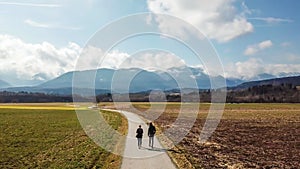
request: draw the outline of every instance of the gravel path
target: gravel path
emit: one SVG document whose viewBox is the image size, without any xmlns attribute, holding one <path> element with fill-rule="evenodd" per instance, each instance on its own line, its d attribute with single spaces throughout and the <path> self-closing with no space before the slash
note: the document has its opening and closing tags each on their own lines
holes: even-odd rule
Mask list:
<svg viewBox="0 0 300 169">
<path fill-rule="evenodd" d="M 121 169 L 176 169 L 173 163 L 167 154 L 165 149 L 163 149 L 161 145 L 155 137 L 154 143 L 154 147 L 153 149 L 149 147 L 149 140 L 147 134 L 148 127 L 142 119 L 136 114 L 124 111 L 118 111 L 127 117 L 128 123 L 128 135 L 127 135 L 125 147 Z M 136 130 L 141 124 L 144 131 L 143 139 L 143 143 L 141 149 L 138 149 L 136 136 Z"/>
</svg>

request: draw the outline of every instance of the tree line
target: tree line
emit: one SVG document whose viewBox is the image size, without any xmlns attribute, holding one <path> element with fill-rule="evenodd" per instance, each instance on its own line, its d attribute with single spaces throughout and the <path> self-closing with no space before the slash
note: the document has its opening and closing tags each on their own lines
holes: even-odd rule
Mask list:
<svg viewBox="0 0 300 169">
<path fill-rule="evenodd" d="M 300 103 L 300 86 L 296 86 L 288 83 L 283 83 L 280 85 L 271 85 L 273 84 L 257 86 L 250 87 L 243 89 L 228 89 L 227 92 L 226 102 L 229 103 Z M 114 101 L 127 102 L 129 101 L 134 102 L 164 101 L 169 102 L 179 102 L 183 101 L 190 102 L 211 102 L 211 97 L 213 90 L 208 89 L 206 90 L 199 90 L 188 93 L 182 94 L 181 95 L 180 91 L 174 92 L 168 92 L 166 91 L 164 95 L 158 94 L 150 94 L 150 92 L 145 92 L 126 94 L 114 94 L 108 93 L 97 95 L 96 98 L 79 96 L 75 96 L 77 101 L 88 102 L 110 102 Z M 32 103 L 55 102 L 73 102 L 73 98 L 72 95 L 44 94 L 46 93 L 19 92 L 14 92 L 2 91 L 0 94 L 0 103 Z M 194 96 L 198 92 L 200 99 Z M 217 89 L 220 90 L 225 90 L 223 89 Z"/>
</svg>

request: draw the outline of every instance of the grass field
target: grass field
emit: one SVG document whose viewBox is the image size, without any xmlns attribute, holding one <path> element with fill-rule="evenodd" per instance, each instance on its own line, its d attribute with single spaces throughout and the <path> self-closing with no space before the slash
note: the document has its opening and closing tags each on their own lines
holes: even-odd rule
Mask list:
<svg viewBox="0 0 300 169">
<path fill-rule="evenodd" d="M 198 143 L 199 136 L 210 106 L 209 104 L 201 104 L 197 120 L 189 134 L 170 152 L 171 155 L 181 168 L 191 168 L 190 166 L 197 168 L 288 168 L 299 168 L 300 164 L 300 104 L 226 104 L 223 116 L 216 130 L 205 144 Z M 180 104 L 176 103 L 168 103 L 164 112 L 153 122 L 163 131 L 170 127 L 172 123 L 176 120 L 179 110 Z M 151 113 L 156 116 L 156 112 L 149 112 L 150 105 L 147 103 L 135 103 L 134 107 L 144 113 L 135 112 L 147 118 L 151 117 Z M 112 107 L 112 105 L 104 104 L 101 106 Z M 136 111 L 133 109 L 128 109 L 128 111 Z"/>
<path fill-rule="evenodd" d="M 0 168 L 120 168 L 122 157 L 107 152 L 94 143 L 85 133 L 81 127 L 76 116 L 73 106 L 68 107 L 63 104 L 29 104 L 31 105 L 24 104 L 22 105 L 0 105 Z M 127 132 L 127 122 L 125 118 L 118 114 L 105 111 L 107 112 L 102 112 L 104 117 L 113 128 L 124 134 Z"/>
</svg>

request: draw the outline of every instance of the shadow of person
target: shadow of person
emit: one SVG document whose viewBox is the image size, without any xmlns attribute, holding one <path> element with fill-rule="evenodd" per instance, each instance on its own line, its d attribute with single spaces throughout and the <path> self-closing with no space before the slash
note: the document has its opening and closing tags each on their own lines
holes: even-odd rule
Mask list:
<svg viewBox="0 0 300 169">
<path fill-rule="evenodd" d="M 181 152 L 170 149 L 161 148 L 155 147 L 151 148 L 143 147 L 141 149 L 150 151 L 163 152 L 168 152 L 166 151 L 177 153 L 181 153 Z"/>
<path fill-rule="evenodd" d="M 155 147 L 151 148 L 145 148 L 146 150 L 153 151 L 164 152 L 168 151 L 168 149 L 160 148 Z"/>
<path fill-rule="evenodd" d="M 142 146 L 141 147 L 139 150 L 155 151 L 158 152 L 168 152 L 166 151 L 180 154 L 182 154 L 182 152 L 180 151 L 178 151 L 171 149 L 160 148 L 156 147 L 150 148 Z"/>
</svg>

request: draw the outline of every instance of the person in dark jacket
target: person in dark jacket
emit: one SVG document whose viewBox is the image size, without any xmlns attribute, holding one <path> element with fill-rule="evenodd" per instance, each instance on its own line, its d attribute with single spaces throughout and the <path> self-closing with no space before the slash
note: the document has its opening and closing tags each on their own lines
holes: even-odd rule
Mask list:
<svg viewBox="0 0 300 169">
<path fill-rule="evenodd" d="M 141 127 L 141 125 L 138 126 L 140 127 L 136 130 L 136 134 L 138 135 L 136 135 L 138 142 L 138 148 L 140 149 L 142 144 L 143 130 Z"/>
<path fill-rule="evenodd" d="M 152 123 L 153 122 L 150 122 L 148 130 L 149 142 L 149 147 L 153 148 L 154 142 L 154 136 L 156 132 L 156 128 L 155 127 Z"/>
</svg>

